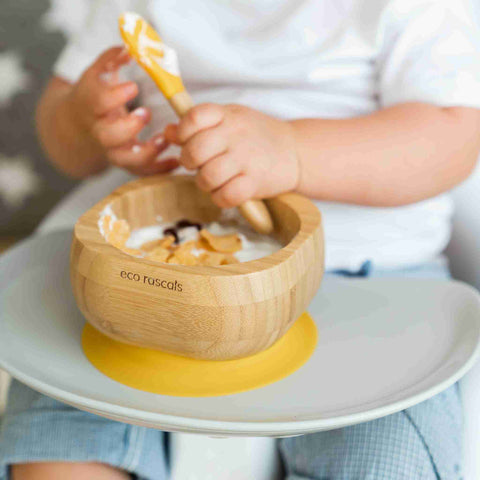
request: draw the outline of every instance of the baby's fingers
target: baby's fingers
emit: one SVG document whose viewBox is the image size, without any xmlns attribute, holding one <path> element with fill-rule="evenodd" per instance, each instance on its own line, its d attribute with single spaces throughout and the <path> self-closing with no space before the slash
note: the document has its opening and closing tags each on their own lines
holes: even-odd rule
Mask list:
<svg viewBox="0 0 480 480">
<path fill-rule="evenodd" d="M 243 174 L 240 174 L 232 179 L 226 184 L 212 193 L 212 199 L 220 208 L 230 208 L 235 207 L 254 197 L 255 193 L 255 186 L 253 181 L 247 176 Z"/>
<path fill-rule="evenodd" d="M 117 166 L 128 170 L 138 175 L 147 175 L 155 173 L 162 173 L 178 166 L 178 161 L 171 159 L 158 159 L 158 156 L 170 145 L 160 136 L 156 136 L 147 142 L 142 144 L 137 142 L 123 147 L 109 150 L 107 154 L 110 161 Z"/>
<path fill-rule="evenodd" d="M 118 84 L 116 77 L 119 67 L 127 62 L 130 58 L 126 50 L 120 47 L 115 47 L 108 50 L 97 59 L 94 64 L 87 69 L 75 87 L 75 96 L 80 107 L 94 116 L 102 116 L 115 109 L 126 104 L 138 95 L 138 86 L 133 82 L 129 82 Z M 110 76 L 112 81 L 105 81 L 106 76 Z"/>
<path fill-rule="evenodd" d="M 168 143 L 164 140 L 162 136 L 158 136 L 145 143 L 131 142 L 127 145 L 116 148 L 112 148 L 108 150 L 108 158 L 117 166 L 124 168 L 135 166 L 145 165 L 154 161 L 158 155 L 168 147 Z"/>
<path fill-rule="evenodd" d="M 100 117 L 105 115 L 112 111 L 124 106 L 138 95 L 138 87 L 135 82 L 126 82 L 121 84 L 110 86 L 103 84 L 99 84 L 88 86 L 88 91 L 85 92 L 84 99 L 89 109 L 95 116 Z"/>
<path fill-rule="evenodd" d="M 177 159 L 172 157 L 173 158 L 167 158 L 157 159 L 153 162 L 149 164 L 137 167 L 128 168 L 129 171 L 134 174 L 140 176 L 146 176 L 166 173 L 177 168 L 179 165 Z"/>
<path fill-rule="evenodd" d="M 198 133 L 189 139 L 189 141 L 184 144 L 181 152 L 180 163 L 186 168 L 191 170 L 199 168 L 213 158 L 226 152 L 228 148 L 227 137 L 220 125 L 218 127 L 205 130 Z"/>
<path fill-rule="evenodd" d="M 221 155 L 209 161 L 203 166 L 199 170 L 196 176 L 196 181 L 199 188 L 204 191 L 209 192 L 218 189 L 235 177 L 241 172 L 241 166 L 238 161 L 237 163 L 230 155 L 227 154 Z"/>
<path fill-rule="evenodd" d="M 183 117 L 178 125 L 176 133 L 177 139 L 179 144 L 183 144 L 189 140 L 194 135 L 199 132 L 220 124 L 224 117 L 224 107 L 221 105 L 204 103 L 206 104 L 200 104 L 189 110 L 187 114 Z"/>
<path fill-rule="evenodd" d="M 145 107 L 140 107 L 129 114 L 119 117 L 107 117 L 97 120 L 92 127 L 92 135 L 105 149 L 109 149 L 119 147 L 131 142 L 136 138 L 139 133 L 150 120 L 151 116 L 150 112 Z"/>
<path fill-rule="evenodd" d="M 115 46 L 104 51 L 86 71 L 85 75 L 97 76 L 105 72 L 117 70 L 119 68 L 123 65 L 129 62 L 131 58 L 129 55 L 127 50 L 122 46 Z"/>
</svg>

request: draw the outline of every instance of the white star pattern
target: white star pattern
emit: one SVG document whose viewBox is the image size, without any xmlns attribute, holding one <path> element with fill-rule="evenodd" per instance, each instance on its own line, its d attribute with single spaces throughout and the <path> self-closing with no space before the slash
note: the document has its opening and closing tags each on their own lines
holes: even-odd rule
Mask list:
<svg viewBox="0 0 480 480">
<path fill-rule="evenodd" d="M 18 93 L 24 90 L 29 86 L 30 80 L 29 74 L 22 67 L 21 57 L 15 53 L 10 51 L 0 54 L 0 106 L 6 106 L 13 97 Z"/>
<path fill-rule="evenodd" d="M 41 183 L 40 179 L 34 171 L 31 163 L 26 157 L 22 156 L 8 157 L 0 155 L 0 197 L 6 203 L 8 207 L 15 209 L 21 207 L 27 198 L 38 191 Z"/>
<path fill-rule="evenodd" d="M 77 0 L 73 1 L 57 0 L 50 0 L 51 5 L 49 10 L 44 14 L 40 20 L 41 24 L 45 30 L 50 31 L 61 30 L 69 37 L 77 33 L 85 21 L 91 4 L 91 0 Z"/>
</svg>

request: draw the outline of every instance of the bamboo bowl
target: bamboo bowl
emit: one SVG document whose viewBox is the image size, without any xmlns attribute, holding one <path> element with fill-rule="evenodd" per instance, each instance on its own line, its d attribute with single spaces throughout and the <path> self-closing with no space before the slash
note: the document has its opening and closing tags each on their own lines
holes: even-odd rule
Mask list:
<svg viewBox="0 0 480 480">
<path fill-rule="evenodd" d="M 211 202 L 210 196 L 197 189 L 192 176 L 155 176 L 131 182 L 119 188 L 84 214 L 75 225 L 70 258 L 71 281 L 75 298 L 82 313 L 93 326 L 111 338 L 127 343 L 200 359 L 223 360 L 247 356 L 266 349 L 283 336 L 306 308 L 319 287 L 323 273 L 324 247 L 320 212 L 311 201 L 297 194 L 283 194 L 266 202 L 274 220 L 276 237 L 286 246 L 273 254 L 254 261 L 216 267 L 162 264 L 141 258 L 132 257 L 106 242 L 98 227 L 101 212 L 109 203 L 118 218 L 127 220 L 132 229 L 155 224 L 159 214 L 166 222 L 186 218 L 202 222 L 214 221 L 220 216 L 221 210 Z"/>
</svg>

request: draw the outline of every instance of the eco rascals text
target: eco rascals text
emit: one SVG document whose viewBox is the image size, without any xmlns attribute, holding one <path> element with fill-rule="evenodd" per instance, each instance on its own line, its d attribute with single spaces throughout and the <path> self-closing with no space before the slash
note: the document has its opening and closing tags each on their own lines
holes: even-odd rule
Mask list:
<svg viewBox="0 0 480 480">
<path fill-rule="evenodd" d="M 181 282 L 180 284 L 177 280 L 173 281 L 169 281 L 162 279 L 152 277 L 145 275 L 127 271 L 120 271 L 120 278 L 124 279 L 137 282 L 141 282 L 148 285 L 179 292 L 182 292 L 183 288 Z"/>
</svg>

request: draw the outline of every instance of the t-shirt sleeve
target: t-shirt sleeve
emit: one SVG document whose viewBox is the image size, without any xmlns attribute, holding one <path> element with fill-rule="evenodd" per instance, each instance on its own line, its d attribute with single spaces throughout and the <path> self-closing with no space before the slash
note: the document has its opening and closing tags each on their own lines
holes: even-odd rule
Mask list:
<svg viewBox="0 0 480 480">
<path fill-rule="evenodd" d="M 473 5 L 467 0 L 397 0 L 389 3 L 381 16 L 377 38 L 379 47 L 378 62 L 379 102 L 384 108 L 400 103 L 417 101 L 430 103 L 441 106 L 460 106 L 480 108 L 480 26 Z"/>
<path fill-rule="evenodd" d="M 118 0 L 92 0 L 90 10 L 85 22 L 79 33 L 70 39 L 54 65 L 53 73 L 73 83 L 77 81 L 85 70 L 94 62 L 101 53 L 109 48 L 123 44 L 118 28 L 118 18 L 124 11 L 134 10 L 143 15 L 145 8 L 142 1 Z"/>
</svg>

